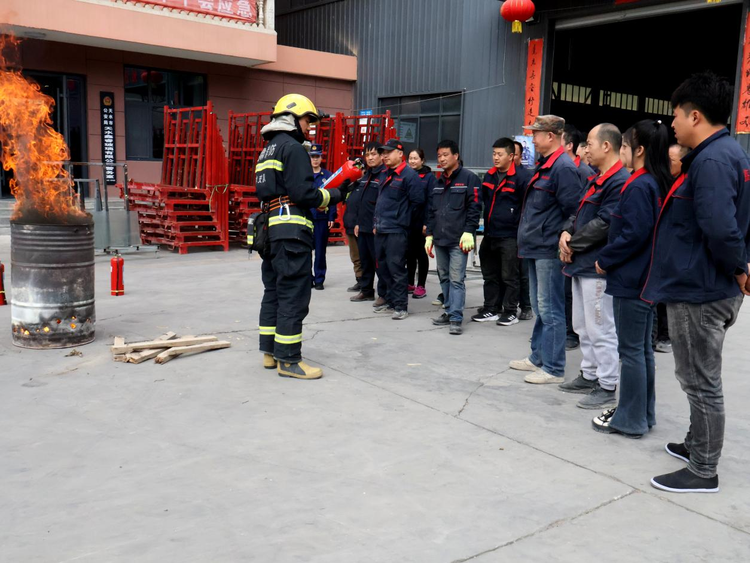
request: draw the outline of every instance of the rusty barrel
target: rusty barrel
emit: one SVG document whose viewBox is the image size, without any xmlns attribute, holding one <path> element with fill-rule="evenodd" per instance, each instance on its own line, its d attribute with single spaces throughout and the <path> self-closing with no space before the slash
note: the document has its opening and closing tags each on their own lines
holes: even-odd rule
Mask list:
<svg viewBox="0 0 750 563">
<path fill-rule="evenodd" d="M 13 344 L 20 347 L 39 349 L 72 347 L 90 343 L 95 339 L 95 293 L 94 224 L 27 224 L 11 222 L 11 311 Z"/>
</svg>

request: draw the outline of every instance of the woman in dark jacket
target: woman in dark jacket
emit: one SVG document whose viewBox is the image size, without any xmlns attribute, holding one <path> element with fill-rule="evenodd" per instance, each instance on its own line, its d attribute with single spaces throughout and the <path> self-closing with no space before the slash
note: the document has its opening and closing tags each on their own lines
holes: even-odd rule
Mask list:
<svg viewBox="0 0 750 563">
<path fill-rule="evenodd" d="M 429 267 L 429 259 L 424 248 L 424 240 L 425 212 L 431 198 L 436 179 L 430 167 L 425 165 L 425 153 L 420 147 L 409 152 L 408 165 L 418 173 L 425 191 L 425 204 L 415 209 L 412 215 L 411 225 L 408 242 L 409 246 L 407 254 L 408 284 L 408 291 L 413 294 L 413 298 L 420 299 L 426 296 L 425 286 Z"/>
<path fill-rule="evenodd" d="M 671 181 L 668 151 L 668 134 L 666 126 L 660 121 L 644 120 L 637 123 L 624 133 L 621 154 L 624 166 L 633 169 L 633 174 L 622 188 L 620 200 L 612 214 L 607 244 L 599 253 L 596 267 L 597 273 L 607 275 L 606 293 L 612 295 L 621 367 L 619 404 L 616 408 L 606 410 L 592 421 L 594 429 L 601 432 L 619 434 L 632 438 L 639 438 L 655 424 L 655 364 L 651 338 L 653 318 L 652 305 L 640 298 L 649 270 L 654 229 L 658 220 L 660 201 L 668 191 Z"/>
</svg>

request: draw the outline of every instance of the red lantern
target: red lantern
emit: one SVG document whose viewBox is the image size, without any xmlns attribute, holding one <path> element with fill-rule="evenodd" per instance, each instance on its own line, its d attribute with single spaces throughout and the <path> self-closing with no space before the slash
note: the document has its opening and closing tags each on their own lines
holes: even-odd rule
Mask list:
<svg viewBox="0 0 750 563">
<path fill-rule="evenodd" d="M 501 16 L 507 21 L 512 21 L 512 33 L 522 33 L 522 22 L 526 21 L 535 15 L 535 4 L 530 0 L 506 0 L 501 7 L 500 12 Z"/>
</svg>

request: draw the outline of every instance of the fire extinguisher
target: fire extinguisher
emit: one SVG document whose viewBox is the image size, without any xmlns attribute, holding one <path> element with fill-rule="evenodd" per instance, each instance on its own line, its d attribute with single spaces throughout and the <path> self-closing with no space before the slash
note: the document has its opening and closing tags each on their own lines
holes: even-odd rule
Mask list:
<svg viewBox="0 0 750 563">
<path fill-rule="evenodd" d="M 4 277 L 5 266 L 0 261 L 0 306 L 6 305 L 7 303 L 5 294 Z"/>
<path fill-rule="evenodd" d="M 124 264 L 124 259 L 117 253 L 111 260 L 111 295 L 116 296 L 124 295 L 124 280 L 123 276 Z"/>
<path fill-rule="evenodd" d="M 331 189 L 340 187 L 344 182 L 348 180 L 352 182 L 359 180 L 363 176 L 364 170 L 364 164 L 361 159 L 358 158 L 354 160 L 348 160 L 335 172 L 332 175 L 322 186 L 322 188 Z"/>
</svg>

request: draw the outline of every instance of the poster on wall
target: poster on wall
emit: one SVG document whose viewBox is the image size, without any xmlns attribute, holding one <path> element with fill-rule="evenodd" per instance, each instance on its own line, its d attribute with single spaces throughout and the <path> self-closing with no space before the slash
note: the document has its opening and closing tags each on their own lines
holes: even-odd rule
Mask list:
<svg viewBox="0 0 750 563">
<path fill-rule="evenodd" d="M 739 134 L 750 134 L 750 12 L 746 24 L 741 67 L 741 76 L 736 131 Z"/>
<path fill-rule="evenodd" d="M 112 185 L 116 184 L 116 167 L 113 165 L 116 163 L 115 140 L 115 115 L 114 94 L 111 92 L 100 92 L 101 135 L 102 143 L 102 161 L 104 165 L 105 176 L 107 185 Z"/>
<path fill-rule="evenodd" d="M 534 39 L 529 42 L 527 64 L 526 87 L 525 100 L 524 125 L 530 125 L 534 123 L 535 119 L 539 113 L 541 88 L 541 81 L 544 39 Z"/>
<path fill-rule="evenodd" d="M 536 167 L 536 161 L 535 148 L 533 144 L 533 136 L 529 135 L 516 135 L 514 138 L 515 141 L 520 142 L 523 147 L 521 161 L 523 166 L 528 169 L 532 169 Z"/>
</svg>

